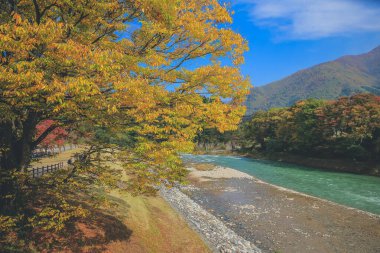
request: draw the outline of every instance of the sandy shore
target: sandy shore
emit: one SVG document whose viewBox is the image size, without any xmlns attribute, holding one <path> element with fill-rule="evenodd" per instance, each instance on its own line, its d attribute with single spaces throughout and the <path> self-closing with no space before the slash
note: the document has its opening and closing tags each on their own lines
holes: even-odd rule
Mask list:
<svg viewBox="0 0 380 253">
<path fill-rule="evenodd" d="M 201 170 L 190 165 L 189 179 L 192 184 L 183 191 L 199 204 L 222 220 L 239 235 L 254 243 L 265 252 L 345 252 L 380 252 L 380 217 L 355 209 L 346 207 L 324 200 L 279 187 L 260 181 L 245 173 L 232 169 L 210 165 L 208 170 L 203 166 Z"/>
<path fill-rule="evenodd" d="M 189 167 L 187 168 L 190 172 L 189 176 L 202 182 L 208 181 L 212 181 L 218 179 L 226 179 L 239 178 L 243 178 L 254 179 L 253 177 L 243 172 L 234 169 L 222 167 L 220 166 L 214 166 L 210 165 L 212 169 L 208 170 L 199 170 L 193 167 Z"/>
</svg>

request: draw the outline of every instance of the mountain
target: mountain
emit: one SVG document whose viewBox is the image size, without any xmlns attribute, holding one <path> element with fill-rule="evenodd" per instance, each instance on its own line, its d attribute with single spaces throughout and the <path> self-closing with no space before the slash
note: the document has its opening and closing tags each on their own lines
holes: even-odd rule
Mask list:
<svg viewBox="0 0 380 253">
<path fill-rule="evenodd" d="M 358 93 L 372 93 L 380 95 L 380 46 L 365 54 L 350 56 L 345 56 L 333 61 L 320 64 L 310 68 L 299 71 L 281 80 L 260 87 L 256 87 L 252 89 L 246 103 L 247 107 L 247 116 L 258 110 L 266 110 L 270 108 L 289 106 L 300 100 L 308 98 L 329 99 L 335 99 L 342 96 L 349 96 Z"/>
</svg>

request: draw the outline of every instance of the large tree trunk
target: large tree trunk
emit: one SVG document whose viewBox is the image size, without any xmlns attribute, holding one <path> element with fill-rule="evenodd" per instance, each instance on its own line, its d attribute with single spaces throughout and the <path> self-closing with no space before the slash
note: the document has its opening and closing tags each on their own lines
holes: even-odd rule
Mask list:
<svg viewBox="0 0 380 253">
<path fill-rule="evenodd" d="M 31 154 L 34 143 L 35 130 L 38 122 L 37 114 L 28 112 L 28 113 L 23 115 L 13 122 L 0 122 L 0 139 L 1 143 L 0 168 L 1 179 L 0 186 L 0 212 L 5 214 L 14 215 L 15 210 L 19 207 L 23 205 L 23 196 L 21 188 L 22 187 L 17 180 L 16 181 L 11 172 L 15 170 L 20 171 L 28 166 L 31 160 Z"/>
<path fill-rule="evenodd" d="M 37 115 L 34 113 L 28 113 L 24 120 L 20 120 L 17 122 L 8 122 L 0 126 L 1 131 L 2 129 L 1 137 L 3 149 L 1 153 L 0 164 L 0 169 L 3 171 L 8 171 L 14 169 L 21 170 L 29 165 L 31 158 L 31 153 L 34 147 L 34 139 L 36 126 L 38 122 Z"/>
</svg>

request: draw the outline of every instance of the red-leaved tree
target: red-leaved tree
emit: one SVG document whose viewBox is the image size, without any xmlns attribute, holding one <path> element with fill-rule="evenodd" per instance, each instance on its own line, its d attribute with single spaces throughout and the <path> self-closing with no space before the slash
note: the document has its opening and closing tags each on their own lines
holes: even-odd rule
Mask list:
<svg viewBox="0 0 380 253">
<path fill-rule="evenodd" d="M 57 127 L 51 132 L 47 135 L 39 145 L 40 147 L 46 149 L 44 150 L 50 149 L 56 147 L 60 147 L 64 146 L 66 140 L 68 135 L 67 131 L 63 128 L 61 127 Z M 36 126 L 37 131 L 36 134 L 36 139 L 38 139 L 42 133 L 43 133 L 56 122 L 52 121 L 54 120 L 44 120 Z"/>
</svg>

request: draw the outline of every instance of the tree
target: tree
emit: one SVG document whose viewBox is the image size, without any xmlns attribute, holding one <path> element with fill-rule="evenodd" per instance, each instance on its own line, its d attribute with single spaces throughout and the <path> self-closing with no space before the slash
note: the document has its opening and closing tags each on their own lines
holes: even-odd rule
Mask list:
<svg viewBox="0 0 380 253">
<path fill-rule="evenodd" d="M 332 147 L 334 147 L 334 153 L 345 156 L 364 159 L 370 159 L 374 160 L 378 159 L 378 134 L 380 127 L 380 97 L 370 94 L 359 94 L 349 97 L 344 97 L 340 98 L 336 101 L 332 101 L 323 108 L 318 111 L 320 122 L 321 133 L 323 134 L 323 139 Z"/>
<path fill-rule="evenodd" d="M 1 124 L 2 154 L 0 167 L 4 170 L 25 167 L 29 162 L 30 153 L 52 130 L 61 125 L 74 130 L 80 124 L 93 124 L 97 126 L 118 128 L 123 131 L 134 131 L 138 136 L 137 146 L 143 149 L 166 145 L 167 151 L 191 146 L 191 140 L 203 126 L 217 127 L 222 131 L 235 128 L 244 111 L 242 103 L 247 92 L 248 83 L 240 74 L 238 68 L 221 66 L 217 59 L 221 57 L 230 57 L 235 65 L 242 62 L 242 53 L 248 48 L 241 36 L 220 24 L 232 22 L 227 9 L 216 1 L 162 1 L 147 0 L 133 1 L 87 1 L 4 1 L 1 5 L 0 49 L 1 53 L 0 84 L 2 112 L 5 116 Z M 186 69 L 184 63 L 200 57 L 210 57 L 210 64 L 193 70 Z M 33 140 L 37 124 L 46 119 L 52 119 L 55 123 L 45 130 L 37 140 Z M 214 98 L 211 103 L 204 103 L 202 97 L 205 93 Z M 139 27 L 129 34 L 129 26 Z M 223 102 L 223 98 L 231 98 L 230 103 Z"/>
<path fill-rule="evenodd" d="M 252 119 L 244 125 L 245 130 L 244 139 L 253 139 L 253 145 L 259 145 L 258 146 L 259 149 L 265 151 L 265 150 L 269 151 L 275 143 L 279 144 L 278 134 L 277 136 L 279 124 L 287 119 L 284 116 L 287 112 L 285 108 L 274 108 L 268 111 L 259 111 L 253 115 Z M 285 135 L 280 137 L 285 138 Z M 251 148 L 256 148 L 255 146 Z"/>
<path fill-rule="evenodd" d="M 245 110 L 243 103 L 248 92 L 249 82 L 240 74 L 238 65 L 243 62 L 243 54 L 247 49 L 247 42 L 229 27 L 232 20 L 227 7 L 216 0 L 68 0 L 64 1 L 48 0 L 12 0 L 0 2 L 0 118 L 0 169 L 2 174 L 10 176 L 28 166 L 31 152 L 50 133 L 60 126 L 79 136 L 85 135 L 88 148 L 83 154 L 82 165 L 61 176 L 66 184 L 72 180 L 80 178 L 88 183 L 87 173 L 98 178 L 90 183 L 108 181 L 102 175 L 108 171 L 106 167 L 96 170 L 93 162 L 106 158 L 105 154 L 118 155 L 124 163 L 123 171 L 130 172 L 131 188 L 144 192 L 144 187 L 163 182 L 167 183 L 180 180 L 184 174 L 178 153 L 191 150 L 194 145 L 191 140 L 204 128 L 216 128 L 221 132 L 235 129 Z M 131 145 L 123 146 L 96 139 L 98 129 L 107 129 L 108 133 L 124 133 L 133 138 Z M 13 179 L 0 185 L 3 197 L 18 187 Z M 47 119 L 55 122 L 35 139 L 37 125 Z M 191 63 L 202 57 L 209 63 L 194 69 Z M 230 59 L 232 63 L 225 66 L 221 65 L 221 59 Z M 210 97 L 210 102 L 205 102 L 205 96 Z M 9 205 L 13 201 L 9 201 L 1 207 Z"/>
<path fill-rule="evenodd" d="M 254 114 L 251 120 L 247 122 L 243 125 L 243 140 L 252 140 L 249 144 L 251 148 L 258 149 L 265 152 L 289 152 L 302 155 L 332 158 L 359 159 L 369 161 L 379 161 L 380 139 L 380 101 L 379 97 L 371 94 L 359 94 L 349 97 L 342 97 L 335 101 L 326 101 L 311 99 L 300 101 L 291 107 L 285 108 L 272 109 L 268 111 L 260 111 Z"/>
<path fill-rule="evenodd" d="M 39 146 L 45 149 L 50 149 L 55 147 L 59 147 L 63 146 L 68 135 L 67 131 L 61 127 L 57 127 L 52 131 L 40 142 Z M 47 120 L 40 122 L 36 127 L 36 134 L 35 139 L 37 139 L 50 127 L 54 124 L 55 124 L 53 120 Z"/>
<path fill-rule="evenodd" d="M 289 143 L 288 150 L 294 150 L 299 153 L 308 154 L 313 151 L 316 147 L 320 145 L 323 141 L 318 127 L 320 119 L 316 111 L 318 109 L 323 108 L 325 103 L 323 100 L 311 99 L 301 101 L 297 102 L 294 106 L 290 107 L 289 110 L 291 116 L 286 122 L 288 130 L 287 131 L 291 133 L 291 138 L 285 142 Z"/>
</svg>

